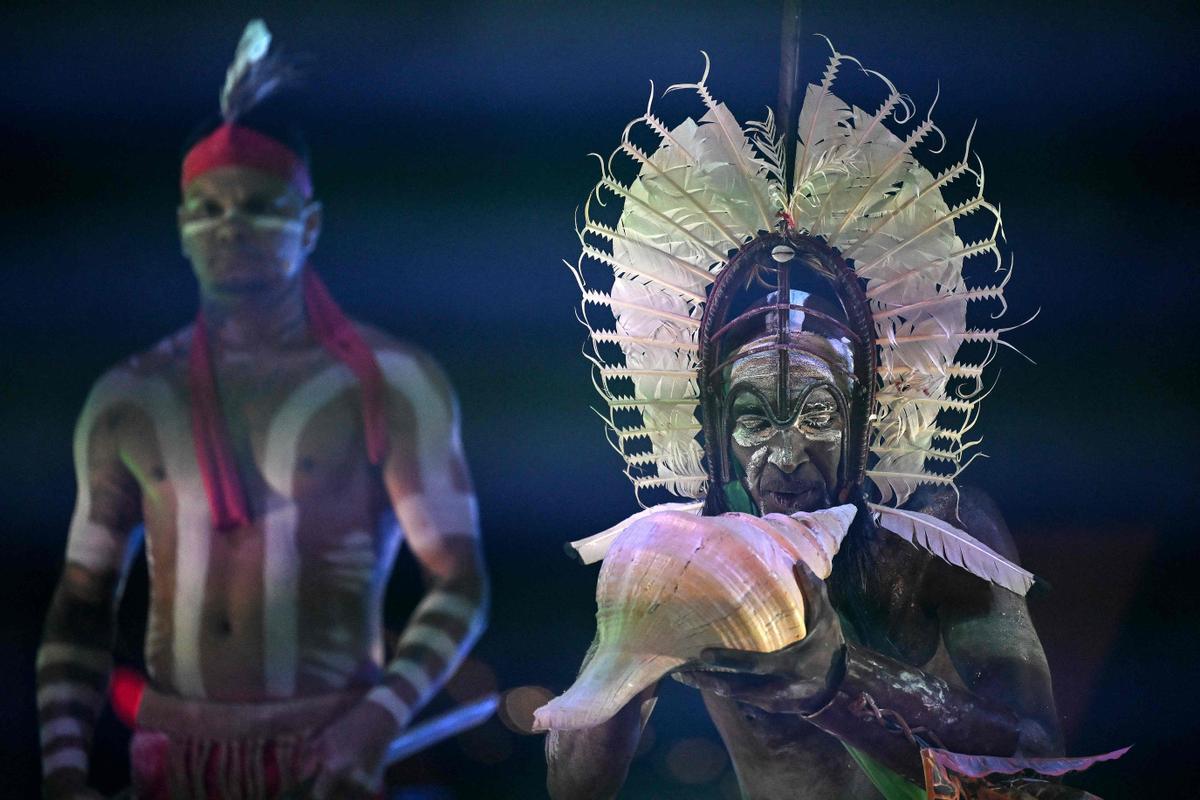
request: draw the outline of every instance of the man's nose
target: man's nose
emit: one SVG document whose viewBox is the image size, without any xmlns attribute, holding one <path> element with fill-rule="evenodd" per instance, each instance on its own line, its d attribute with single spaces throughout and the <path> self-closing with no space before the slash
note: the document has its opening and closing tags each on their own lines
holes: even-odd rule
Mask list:
<svg viewBox="0 0 1200 800">
<path fill-rule="evenodd" d="M 222 240 L 232 240 L 244 236 L 251 222 L 251 217 L 237 207 L 229 207 L 217 219 L 216 233 Z"/>
<path fill-rule="evenodd" d="M 810 459 L 802 436 L 792 425 L 785 429 L 776 433 L 768 454 L 768 462 L 778 468 L 783 472 L 789 474 Z"/>
</svg>

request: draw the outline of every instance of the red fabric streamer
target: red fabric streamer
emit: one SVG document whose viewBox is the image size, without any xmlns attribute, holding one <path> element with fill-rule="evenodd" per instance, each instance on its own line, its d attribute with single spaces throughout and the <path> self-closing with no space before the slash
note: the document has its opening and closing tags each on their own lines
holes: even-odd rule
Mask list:
<svg viewBox="0 0 1200 800">
<path fill-rule="evenodd" d="M 130 667 L 118 666 L 113 671 L 110 683 L 109 692 L 112 706 L 115 716 L 127 727 L 131 729 L 135 727 L 138 712 L 146 685 L 147 679 L 142 673 Z"/>
<path fill-rule="evenodd" d="M 332 356 L 346 364 L 354 373 L 359 381 L 368 457 L 372 465 L 382 464 L 388 448 L 388 435 L 384 399 L 384 380 L 374 354 L 343 313 L 311 266 L 304 271 L 304 295 L 310 328 L 314 335 Z"/>
<path fill-rule="evenodd" d="M 209 503 L 213 527 L 221 531 L 229 531 L 248 525 L 250 519 L 245 495 L 237 474 L 236 464 L 225 427 L 215 386 L 205 316 L 202 309 L 195 319 L 189 357 L 188 373 L 190 394 L 192 431 L 195 452 L 205 490 Z"/>
<path fill-rule="evenodd" d="M 312 185 L 308 170 L 302 159 L 290 148 L 273 138 L 250 128 L 230 123 L 224 123 L 190 149 L 183 161 L 181 179 L 181 190 L 197 177 L 213 169 L 234 165 L 254 168 L 282 178 L 308 199 L 312 196 Z"/>
<path fill-rule="evenodd" d="M 235 460 L 224 423 L 214 381 L 206 321 L 202 309 L 196 317 L 189 357 L 189 378 L 192 429 L 196 456 L 209 504 L 214 529 L 226 531 L 249 525 L 250 517 L 245 493 L 238 476 Z M 309 327 L 314 336 L 331 355 L 351 369 L 359 381 L 368 458 L 374 466 L 383 463 L 388 447 L 388 436 L 383 376 L 372 351 L 340 309 L 314 271 L 306 266 L 302 280 Z"/>
</svg>

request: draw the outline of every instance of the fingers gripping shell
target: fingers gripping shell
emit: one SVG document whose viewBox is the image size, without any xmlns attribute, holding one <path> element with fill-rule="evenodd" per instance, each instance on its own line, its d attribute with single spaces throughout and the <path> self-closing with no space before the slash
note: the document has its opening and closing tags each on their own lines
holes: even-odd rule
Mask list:
<svg viewBox="0 0 1200 800">
<path fill-rule="evenodd" d="M 834 556 L 857 510 L 852 504 L 814 512 L 760 517 L 736 512 L 708 518 L 669 510 L 637 520 L 614 540 L 604 560 L 597 582 L 597 641 L 571 689 L 535 712 L 536 730 L 587 728 L 606 721 L 643 689 L 672 670 L 697 660 L 703 648 L 718 647 L 767 652 L 789 645 L 805 637 L 804 601 L 791 570 L 801 560 L 821 579 L 828 578 Z"/>
</svg>

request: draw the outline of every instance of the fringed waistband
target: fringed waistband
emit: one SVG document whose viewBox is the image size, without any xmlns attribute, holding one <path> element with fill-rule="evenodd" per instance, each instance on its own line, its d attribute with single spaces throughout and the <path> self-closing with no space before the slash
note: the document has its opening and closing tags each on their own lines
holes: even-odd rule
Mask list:
<svg viewBox="0 0 1200 800">
<path fill-rule="evenodd" d="M 365 692 L 360 689 L 285 700 L 258 702 L 226 702 L 191 699 L 160 693 L 147 686 L 143 695 L 137 718 L 137 728 L 158 731 L 171 735 L 221 740 L 268 740 L 313 730 L 322 727 L 360 700 Z"/>
<path fill-rule="evenodd" d="M 187 699 L 160 693 L 146 687 L 137 718 L 138 729 L 131 745 L 131 768 L 136 797 L 148 800 L 264 800 L 281 796 L 298 788 L 300 759 L 305 738 L 330 722 L 363 697 L 363 691 L 350 691 L 279 701 L 240 703 Z"/>
</svg>

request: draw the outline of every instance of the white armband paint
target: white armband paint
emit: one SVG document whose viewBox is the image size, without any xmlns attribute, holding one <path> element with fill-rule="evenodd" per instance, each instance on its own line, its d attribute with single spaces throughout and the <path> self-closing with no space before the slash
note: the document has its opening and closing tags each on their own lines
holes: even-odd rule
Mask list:
<svg viewBox="0 0 1200 800">
<path fill-rule="evenodd" d="M 400 729 L 406 729 L 412 717 L 412 710 L 399 697 L 393 690 L 386 686 L 377 686 L 368 693 L 364 699 L 381 707 L 391 715 Z"/>
<path fill-rule="evenodd" d="M 52 719 L 41 726 L 40 741 L 43 748 L 55 740 L 68 737 L 87 738 L 87 726 L 78 718 L 67 716 L 63 716 Z"/>
<path fill-rule="evenodd" d="M 420 665 L 406 658 L 401 657 L 394 660 L 387 668 L 386 673 L 402 678 L 410 684 L 419 697 L 425 697 L 432 687 L 432 679 Z"/>
<path fill-rule="evenodd" d="M 480 610 L 480 605 L 478 601 L 472 600 L 462 595 L 440 590 L 436 590 L 427 595 L 418 605 L 411 616 L 415 619 L 423 614 L 430 613 L 443 614 L 456 619 L 470 626 L 475 623 Z"/>
<path fill-rule="evenodd" d="M 107 527 L 89 520 L 77 518 L 72 521 L 68 537 L 66 561 L 83 567 L 93 572 L 104 574 L 119 570 L 122 566 L 125 550 L 125 543 L 122 537 Z"/>
<path fill-rule="evenodd" d="M 400 648 L 406 645 L 420 645 L 431 650 L 447 663 L 454 661 L 460 648 L 460 642 L 435 625 L 418 623 L 406 629 L 399 643 Z"/>
<path fill-rule="evenodd" d="M 450 534 L 476 535 L 478 527 L 478 509 L 476 497 L 471 493 L 452 492 L 444 495 L 414 494 L 400 499 L 397 504 L 397 512 L 402 523 L 408 528 L 407 533 L 411 536 Z"/>
<path fill-rule="evenodd" d="M 99 708 L 104 700 L 104 695 L 97 690 L 72 682 L 61 681 L 53 683 L 40 687 L 37 692 L 37 704 L 40 709 L 56 702 L 75 702 L 84 704 L 92 708 Z"/>
<path fill-rule="evenodd" d="M 43 759 L 43 774 L 47 776 L 56 771 L 69 768 L 77 769 L 86 773 L 88 769 L 88 760 L 87 755 L 82 748 L 72 747 L 62 749 Z"/>
<path fill-rule="evenodd" d="M 50 642 L 42 645 L 37 651 L 36 666 L 38 670 L 51 665 L 66 664 L 81 666 L 105 676 L 111 667 L 112 657 L 109 651 L 102 649 L 61 642 Z"/>
</svg>

